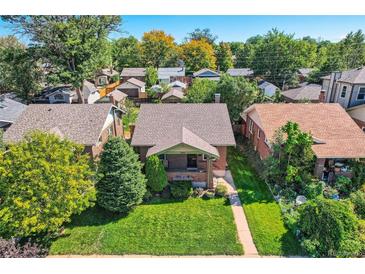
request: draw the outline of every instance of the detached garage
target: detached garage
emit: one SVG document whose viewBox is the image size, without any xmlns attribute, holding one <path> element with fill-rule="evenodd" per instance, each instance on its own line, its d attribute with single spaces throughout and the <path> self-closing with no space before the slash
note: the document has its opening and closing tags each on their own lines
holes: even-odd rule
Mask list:
<svg viewBox="0 0 365 274">
<path fill-rule="evenodd" d="M 134 78 L 130 78 L 125 82 L 117 87 L 117 89 L 121 91 L 131 98 L 146 98 L 147 96 L 146 92 L 145 91 L 145 83 L 139 80 Z"/>
</svg>

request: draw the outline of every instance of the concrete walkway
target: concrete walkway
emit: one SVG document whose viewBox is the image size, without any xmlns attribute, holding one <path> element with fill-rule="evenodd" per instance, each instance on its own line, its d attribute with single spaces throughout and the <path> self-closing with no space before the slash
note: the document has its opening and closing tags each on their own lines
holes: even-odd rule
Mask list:
<svg viewBox="0 0 365 274">
<path fill-rule="evenodd" d="M 220 182 L 225 184 L 228 189 L 229 198 L 235 221 L 237 229 L 239 241 L 240 241 L 244 248 L 244 257 L 260 257 L 258 253 L 255 245 L 252 238 L 244 211 L 241 203 L 234 183 L 233 178 L 230 171 L 226 171 L 226 175 L 222 178 L 218 178 L 218 183 Z"/>
</svg>

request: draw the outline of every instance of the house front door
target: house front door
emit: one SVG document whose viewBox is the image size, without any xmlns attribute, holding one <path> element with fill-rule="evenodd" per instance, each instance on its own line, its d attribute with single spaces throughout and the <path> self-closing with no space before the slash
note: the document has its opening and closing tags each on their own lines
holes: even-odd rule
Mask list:
<svg viewBox="0 0 365 274">
<path fill-rule="evenodd" d="M 193 154 L 188 154 L 187 157 L 187 168 L 190 169 L 196 169 L 197 167 L 197 155 Z"/>
</svg>

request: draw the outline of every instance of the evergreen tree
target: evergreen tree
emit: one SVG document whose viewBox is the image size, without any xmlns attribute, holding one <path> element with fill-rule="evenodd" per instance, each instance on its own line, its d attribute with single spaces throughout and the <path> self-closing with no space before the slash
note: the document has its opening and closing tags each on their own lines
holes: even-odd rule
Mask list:
<svg viewBox="0 0 365 274">
<path fill-rule="evenodd" d="M 219 67 L 220 71 L 226 72 L 228 69 L 233 67 L 233 60 L 232 53 L 230 47 L 228 43 L 221 42 L 218 47 L 216 53 L 217 63 L 217 67 Z"/>
<path fill-rule="evenodd" d="M 141 171 L 142 165 L 138 158 L 138 156 L 128 144 L 121 137 L 112 137 L 104 146 L 104 150 L 101 155 L 98 171 L 100 178 L 96 186 L 97 188 L 97 203 L 102 207 L 113 212 L 120 212 L 125 213 L 129 211 L 137 205 L 141 203 L 146 190 L 146 180 Z"/>
<path fill-rule="evenodd" d="M 154 192 L 159 192 L 163 190 L 166 185 L 167 185 L 168 181 L 167 175 L 164 167 L 161 161 L 157 155 L 153 155 L 149 157 L 148 157 L 146 161 L 146 168 L 147 186 Z"/>
</svg>

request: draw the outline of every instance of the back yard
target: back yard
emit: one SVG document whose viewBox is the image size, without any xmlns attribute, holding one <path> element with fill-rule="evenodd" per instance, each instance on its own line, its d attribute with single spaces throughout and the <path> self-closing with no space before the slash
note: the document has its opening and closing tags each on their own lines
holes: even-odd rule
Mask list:
<svg viewBox="0 0 365 274">
<path fill-rule="evenodd" d="M 133 211 L 126 216 L 114 215 L 96 207 L 90 209 L 78 216 L 75 216 L 72 222 L 65 230 L 65 235 L 57 239 L 52 245 L 50 251 L 50 255 L 63 254 L 114 254 L 118 255 L 127 254 L 172 255 L 214 255 L 218 254 L 237 255 L 243 254 L 243 249 L 238 240 L 231 208 L 224 198 L 206 200 L 199 198 L 190 198 L 180 202 L 168 200 L 156 200 L 147 204 L 140 205 Z"/>
<path fill-rule="evenodd" d="M 228 155 L 229 169 L 231 170 L 238 193 L 243 206 L 252 236 L 257 249 L 260 255 L 298 255 L 300 251 L 299 245 L 293 234 L 288 231 L 284 224 L 280 208 L 272 196 L 266 184 L 261 180 L 250 165 L 244 154 L 235 149 L 230 149 Z"/>
</svg>

